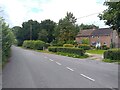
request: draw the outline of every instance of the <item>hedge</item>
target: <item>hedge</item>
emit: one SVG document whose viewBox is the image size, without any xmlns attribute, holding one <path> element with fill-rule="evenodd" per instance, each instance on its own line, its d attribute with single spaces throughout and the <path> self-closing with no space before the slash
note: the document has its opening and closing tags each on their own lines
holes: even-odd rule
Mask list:
<svg viewBox="0 0 120 90">
<path fill-rule="evenodd" d="M 79 43 L 78 48 L 81 48 L 85 50 L 89 50 L 90 49 L 90 45 L 84 44 L 80 44 Z"/>
<path fill-rule="evenodd" d="M 10 58 L 11 51 L 11 47 L 14 41 L 14 37 L 15 39 L 14 35 L 8 25 L 3 21 L 1 21 L 3 22 L 2 27 L 2 31 L 0 31 L 0 52 L 2 55 L 1 54 L 2 60 L 2 66 L 4 66 L 4 65 L 8 60 L 9 56 Z M 1 52 L 1 50 L 2 50 L 2 51 Z M 1 22 L 0 22 L 0 23 L 1 23 Z"/>
<path fill-rule="evenodd" d="M 120 49 L 115 49 L 117 50 L 109 50 L 104 52 L 104 59 L 116 60 L 120 60 Z"/>
<path fill-rule="evenodd" d="M 72 44 L 64 44 L 63 47 L 74 47 L 74 45 Z"/>
<path fill-rule="evenodd" d="M 84 55 L 85 51 L 85 50 L 78 48 L 65 47 L 49 47 L 48 50 L 54 52 L 61 52 L 65 53 L 76 54 L 82 56 Z"/>
<path fill-rule="evenodd" d="M 105 45 L 102 45 L 101 48 L 103 50 L 108 50 L 110 48 Z"/>
<path fill-rule="evenodd" d="M 25 40 L 23 43 L 23 47 L 31 49 L 40 50 L 44 49 L 42 48 L 46 46 L 45 42 L 44 42 L 40 40 Z"/>
</svg>

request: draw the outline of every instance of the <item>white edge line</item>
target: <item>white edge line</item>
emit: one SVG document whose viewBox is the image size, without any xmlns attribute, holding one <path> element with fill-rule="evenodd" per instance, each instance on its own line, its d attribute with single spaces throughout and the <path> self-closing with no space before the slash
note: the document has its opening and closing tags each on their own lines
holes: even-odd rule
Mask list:
<svg viewBox="0 0 120 90">
<path fill-rule="evenodd" d="M 96 81 L 95 80 L 83 74 L 79 74 L 82 76 L 92 81 Z"/>
<path fill-rule="evenodd" d="M 61 63 L 57 62 L 55 62 L 59 65 L 61 65 Z"/>
<path fill-rule="evenodd" d="M 54 60 L 50 59 L 48 60 L 52 61 Z"/>
<path fill-rule="evenodd" d="M 74 71 L 74 70 L 68 67 L 66 67 L 68 70 L 73 71 Z"/>
</svg>

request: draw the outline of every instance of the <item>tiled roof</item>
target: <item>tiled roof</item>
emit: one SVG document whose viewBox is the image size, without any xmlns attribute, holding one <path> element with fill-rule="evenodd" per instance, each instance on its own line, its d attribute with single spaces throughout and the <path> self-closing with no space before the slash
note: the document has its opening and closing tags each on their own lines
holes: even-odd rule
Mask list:
<svg viewBox="0 0 120 90">
<path fill-rule="evenodd" d="M 85 30 L 80 30 L 80 31 L 77 36 L 90 36 L 93 31 L 95 30 L 92 29 L 89 29 Z"/>
<path fill-rule="evenodd" d="M 82 36 L 97 36 L 106 35 L 110 35 L 112 33 L 112 29 L 106 28 L 102 28 L 98 29 L 94 29 L 82 30 L 78 33 L 77 37 Z"/>
<path fill-rule="evenodd" d="M 112 29 L 106 28 L 100 28 L 102 29 L 95 30 L 90 34 L 92 35 L 97 36 L 100 35 L 98 36 L 103 35 L 110 35 L 112 33 Z"/>
</svg>

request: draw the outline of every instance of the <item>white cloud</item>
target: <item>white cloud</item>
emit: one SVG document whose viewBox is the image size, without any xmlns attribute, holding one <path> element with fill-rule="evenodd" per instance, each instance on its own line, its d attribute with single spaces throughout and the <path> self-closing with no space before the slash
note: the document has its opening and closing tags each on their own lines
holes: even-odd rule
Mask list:
<svg viewBox="0 0 120 90">
<path fill-rule="evenodd" d="M 14 26 L 18 25 L 21 26 L 22 22 L 26 21 L 30 19 L 37 20 L 39 23 L 42 20 L 46 19 L 50 19 L 56 22 L 60 21 L 58 20 L 65 17 L 67 11 L 70 12 L 72 12 L 76 18 L 77 18 L 91 14 L 100 12 L 106 9 L 106 7 L 101 4 L 103 3 L 97 3 L 100 1 L 92 0 L 1 0 L 0 5 L 4 6 L 4 10 L 7 14 L 9 21 L 8 19 L 9 24 L 13 25 Z M 92 23 L 100 26 L 101 27 L 105 27 L 105 26 L 102 20 L 101 22 L 97 16 L 99 14 L 96 14 L 91 16 L 78 19 L 77 22 L 79 24 L 83 23 L 88 24 L 92 24 Z M 33 11 L 36 10 L 38 11 Z"/>
</svg>

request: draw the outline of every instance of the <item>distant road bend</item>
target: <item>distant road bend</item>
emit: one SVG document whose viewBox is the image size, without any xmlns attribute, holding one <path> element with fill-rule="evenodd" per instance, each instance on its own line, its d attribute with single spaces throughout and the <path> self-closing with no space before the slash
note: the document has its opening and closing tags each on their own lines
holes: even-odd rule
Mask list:
<svg viewBox="0 0 120 90">
<path fill-rule="evenodd" d="M 118 88 L 118 65 L 116 64 L 112 64 L 106 63 L 99 61 L 84 59 L 85 60 L 80 59 L 62 56 L 44 53 L 32 51 L 33 50 L 26 50 L 18 47 L 12 46 L 12 55 L 10 59 L 10 61 L 5 67 L 3 70 L 3 88 L 110 88 L 113 90 L 112 88 Z"/>
</svg>

